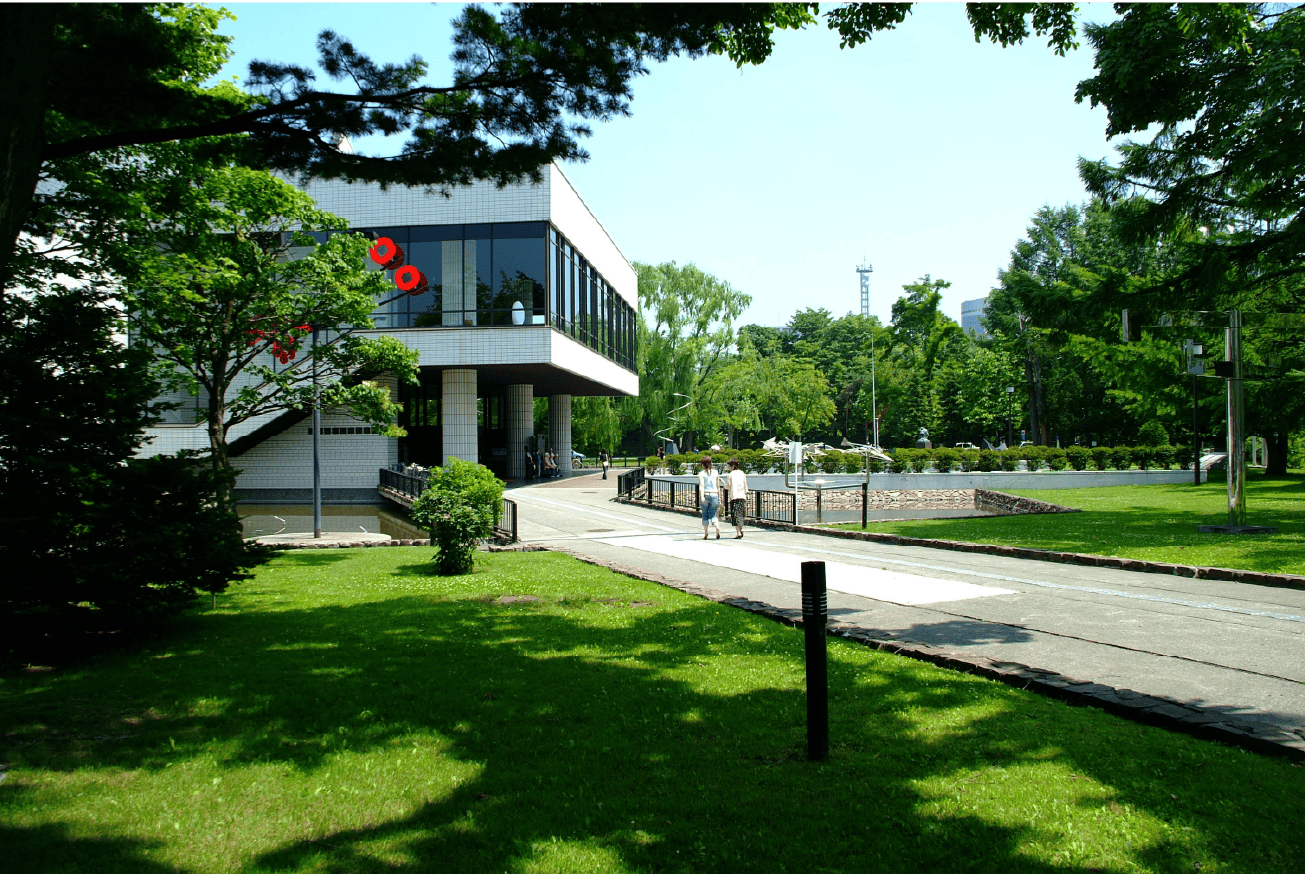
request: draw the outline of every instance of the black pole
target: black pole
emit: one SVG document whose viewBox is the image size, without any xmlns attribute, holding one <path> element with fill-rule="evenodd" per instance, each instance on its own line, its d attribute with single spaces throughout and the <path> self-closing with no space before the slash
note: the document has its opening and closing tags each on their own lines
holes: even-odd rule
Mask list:
<svg viewBox="0 0 1305 875">
<path fill-rule="evenodd" d="M 868 523 L 868 465 L 867 467 L 866 482 L 863 483 L 862 496 L 862 517 L 861 521 L 863 530 L 867 529 Z"/>
<path fill-rule="evenodd" d="M 1198 418 L 1197 395 L 1198 380 L 1197 376 L 1193 374 L 1193 427 L 1192 432 L 1194 485 L 1200 486 L 1200 444 Z"/>
<path fill-rule="evenodd" d="M 808 756 L 811 761 L 827 760 L 829 750 L 827 653 L 826 646 L 827 600 L 825 562 L 814 561 L 801 563 L 802 604 L 805 646 L 808 732 Z"/>
</svg>

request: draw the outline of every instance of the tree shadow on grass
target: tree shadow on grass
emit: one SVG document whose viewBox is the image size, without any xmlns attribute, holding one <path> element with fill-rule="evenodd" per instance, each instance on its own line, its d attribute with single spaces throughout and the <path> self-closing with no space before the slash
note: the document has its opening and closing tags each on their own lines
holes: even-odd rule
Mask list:
<svg viewBox="0 0 1305 875">
<path fill-rule="evenodd" d="M 1262 868 L 1262 858 L 1238 855 L 1235 819 L 1215 800 L 1192 807 L 1193 774 L 1134 775 L 1139 731 L 1096 712 L 1091 733 L 1059 725 L 1066 707 L 955 673 L 831 642 L 832 756 L 826 765 L 806 762 L 800 631 L 648 584 L 613 577 L 612 597 L 516 584 L 508 592 L 540 599 L 498 604 L 502 592 L 449 600 L 415 596 L 327 607 L 193 617 L 171 648 L 117 657 L 31 685 L 5 705 L 3 754 L 17 774 L 25 770 L 164 770 L 171 764 L 216 756 L 235 780 L 242 770 L 274 766 L 290 780 L 357 765 L 359 756 L 413 756 L 413 765 L 382 776 L 352 775 L 365 801 L 351 802 L 347 783 L 306 804 L 314 828 L 290 831 L 251 858 L 254 869 L 330 871 L 582 869 L 695 870 L 1084 870 L 1094 859 L 1042 825 L 1033 809 L 1004 824 L 977 800 L 990 774 L 1054 760 L 1084 779 L 1049 801 L 1046 788 L 1033 791 L 1029 806 L 1060 804 L 1085 817 L 1121 818 L 1111 804 L 1185 821 L 1197 836 L 1157 840 L 1133 856 L 1135 864 L 1163 870 L 1190 869 L 1192 847 L 1210 843 L 1236 868 Z M 24 841 L 23 869 L 107 869 L 127 851 L 83 865 L 58 841 Z M 21 788 L 32 804 L 53 804 L 52 790 L 0 785 L 0 815 Z M 1245 779 L 1248 760 L 1211 756 L 1232 781 Z M 1275 816 L 1299 823 L 1301 802 L 1274 799 Z M 436 749 L 465 779 L 455 782 L 431 764 Z M 957 804 L 955 786 L 967 781 L 976 805 Z M 381 814 L 393 799 L 411 800 L 402 813 Z M 1201 743 L 1176 737 L 1185 751 Z"/>
</svg>

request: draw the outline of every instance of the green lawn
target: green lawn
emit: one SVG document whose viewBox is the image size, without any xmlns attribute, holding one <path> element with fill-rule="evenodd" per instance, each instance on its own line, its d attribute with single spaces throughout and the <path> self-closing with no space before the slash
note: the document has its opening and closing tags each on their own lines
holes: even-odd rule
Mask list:
<svg viewBox="0 0 1305 875">
<path fill-rule="evenodd" d="M 999 684 L 834 640 L 830 642 L 833 752 L 826 765 L 806 762 L 801 632 L 767 620 L 552 554 L 491 554 L 474 576 L 448 579 L 429 577 L 429 548 L 393 548 L 286 553 L 220 601 L 217 611 L 196 610 L 145 649 L 0 679 L 0 842 L 7 870 L 20 871 L 1016 871 L 1300 871 L 1305 865 L 1301 766 L 1126 722 L 1094 709 L 1074 708 Z"/>
<path fill-rule="evenodd" d="M 1082 510 L 1080 514 L 1030 515 L 907 521 L 870 521 L 869 531 L 916 537 L 1019 546 L 1164 562 L 1292 574 L 1305 574 L 1305 474 L 1277 480 L 1252 475 L 1247 482 L 1248 523 L 1277 526 L 1279 534 L 1238 536 L 1198 533 L 1198 525 L 1227 524 L 1227 486 L 1223 482 L 1194 485 L 1149 485 L 1053 490 L 1012 489 L 1004 491 Z M 861 531 L 858 523 L 836 527 Z"/>
</svg>

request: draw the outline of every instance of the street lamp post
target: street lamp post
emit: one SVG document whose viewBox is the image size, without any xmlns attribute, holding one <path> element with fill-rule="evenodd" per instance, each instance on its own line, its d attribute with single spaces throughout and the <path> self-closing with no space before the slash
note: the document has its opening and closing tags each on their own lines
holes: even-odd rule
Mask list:
<svg viewBox="0 0 1305 875">
<path fill-rule="evenodd" d="M 313 390 L 312 425 L 313 511 L 313 527 L 315 539 L 322 539 L 321 517 L 321 486 L 319 445 L 321 424 L 320 409 L 320 388 L 318 378 L 318 363 L 317 359 L 318 329 L 316 319 L 312 325 L 312 368 Z"/>
<path fill-rule="evenodd" d="M 1011 408 L 1014 390 L 1014 386 L 1010 385 L 1006 386 L 1007 400 L 1007 429 L 1008 435 L 1006 443 L 1008 447 L 1012 446 L 1013 442 L 1012 417 Z"/>
</svg>

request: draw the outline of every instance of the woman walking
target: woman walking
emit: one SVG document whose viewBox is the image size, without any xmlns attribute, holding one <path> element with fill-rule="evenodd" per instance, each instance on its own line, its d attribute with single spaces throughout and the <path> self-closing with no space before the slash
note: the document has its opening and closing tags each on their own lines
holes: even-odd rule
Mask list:
<svg viewBox="0 0 1305 875">
<path fill-rule="evenodd" d="M 728 480 L 730 518 L 736 529 L 735 539 L 740 539 L 744 537 L 743 525 L 746 518 L 747 496 L 747 481 L 745 472 L 741 469 L 738 459 L 730 459 L 727 464 L 729 469 Z"/>
<path fill-rule="evenodd" d="M 703 469 L 698 473 L 699 493 L 701 497 L 701 515 L 704 532 L 704 540 L 708 540 L 710 527 L 715 526 L 716 539 L 720 539 L 721 534 L 719 524 L 716 518 L 720 507 L 720 479 L 717 471 L 713 469 L 712 459 L 708 456 L 703 456 L 700 463 Z"/>
</svg>

